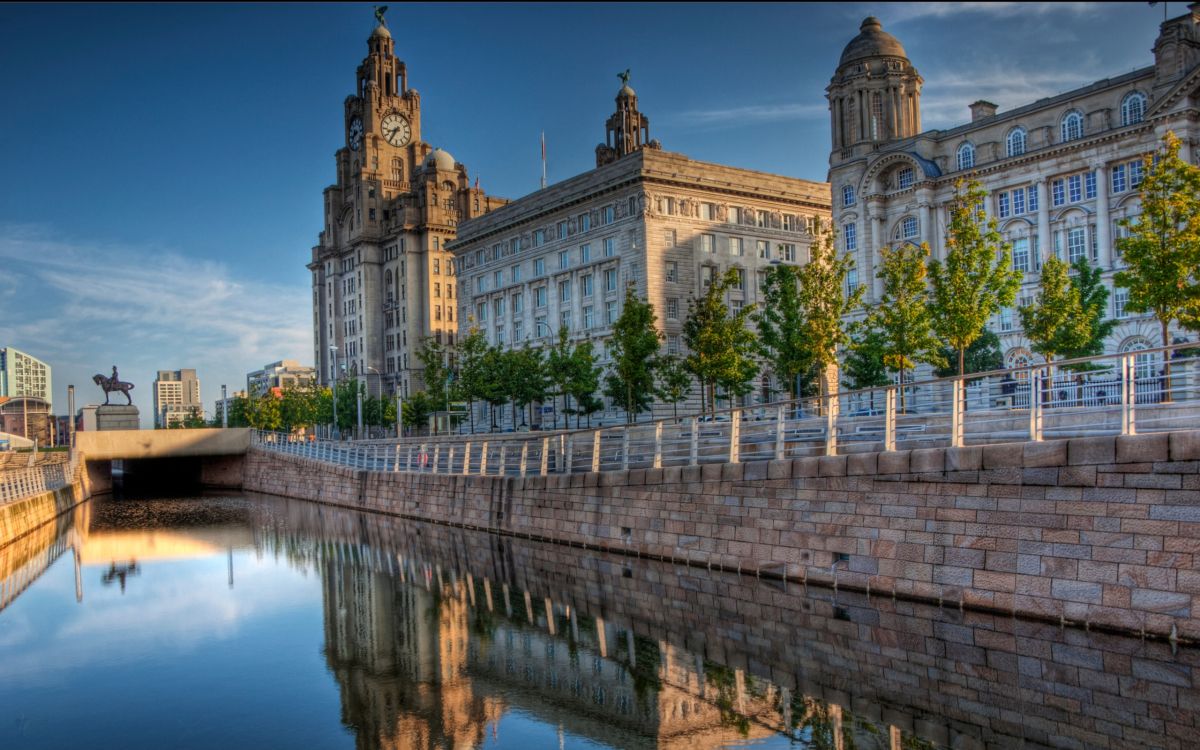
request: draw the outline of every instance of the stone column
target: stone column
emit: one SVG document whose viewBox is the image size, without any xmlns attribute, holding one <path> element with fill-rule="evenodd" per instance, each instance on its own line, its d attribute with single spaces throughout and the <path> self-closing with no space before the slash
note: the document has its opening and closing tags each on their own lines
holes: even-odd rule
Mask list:
<svg viewBox="0 0 1200 750">
<path fill-rule="evenodd" d="M 1095 171 L 1097 192 L 1096 205 L 1095 227 L 1098 258 L 1097 263 L 1101 269 L 1107 270 L 1112 267 L 1112 255 L 1109 207 L 1109 173 L 1105 164 L 1100 161 L 1091 165 Z"/>
<path fill-rule="evenodd" d="M 918 201 L 921 238 L 930 245 L 931 251 L 935 246 L 935 238 L 931 207 L 931 191 L 927 188 L 923 188 L 918 191 Z"/>
<path fill-rule="evenodd" d="M 1050 235 L 1049 208 L 1049 200 L 1047 180 L 1042 176 L 1036 179 L 1036 187 L 1038 199 L 1037 227 L 1038 239 L 1037 255 L 1039 268 L 1053 250 L 1053 239 Z"/>
<path fill-rule="evenodd" d="M 873 220 L 875 225 L 872 231 L 875 242 L 870 251 L 870 285 L 873 301 L 878 301 L 882 296 L 882 280 L 877 278 L 875 266 L 876 262 L 879 257 L 879 249 L 888 244 L 886 229 L 887 215 L 882 211 L 878 211 Z"/>
</svg>

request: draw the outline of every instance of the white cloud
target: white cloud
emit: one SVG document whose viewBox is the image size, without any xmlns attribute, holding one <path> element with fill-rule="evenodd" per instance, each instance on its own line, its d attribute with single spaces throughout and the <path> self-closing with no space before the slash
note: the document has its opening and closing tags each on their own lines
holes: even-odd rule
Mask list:
<svg viewBox="0 0 1200 750">
<path fill-rule="evenodd" d="M 236 391 L 248 371 L 283 357 L 311 360 L 311 306 L 309 289 L 239 277 L 225 264 L 187 257 L 169 249 L 125 247 L 59 239 L 38 228 L 0 225 L 0 263 L 11 292 L 0 295 L 0 345 L 14 345 L 52 364 L 57 400 L 67 382 L 86 382 L 92 373 L 119 364 L 123 378 L 136 382 L 135 397 L 145 417 L 151 409 L 149 392 L 154 370 L 196 367 L 201 380 L 207 410 L 216 396 L 214 382 L 229 382 Z M 87 403 L 92 387 L 89 382 L 78 403 Z M 11 282 L 10 268 L 20 275 L 20 285 Z"/>
<path fill-rule="evenodd" d="M 921 103 L 922 123 L 924 128 L 946 128 L 969 122 L 969 103 L 983 99 L 997 104 L 1001 112 L 1037 101 L 1091 83 L 1092 79 L 1077 71 L 1096 69 L 1086 64 L 1070 71 L 1054 70 L 1033 73 L 1014 70 L 973 72 L 969 74 L 956 70 L 930 72 L 922 89 Z"/>
<path fill-rule="evenodd" d="M 677 127 L 691 126 L 698 128 L 715 129 L 761 123 L 820 119 L 828 116 L 828 106 L 823 102 L 818 103 L 788 103 L 749 105 L 717 109 L 687 111 L 666 115 L 666 122 Z"/>
<path fill-rule="evenodd" d="M 1039 16 L 1054 14 L 1082 15 L 1096 13 L 1105 3 L 1089 2 L 1068 3 L 1048 2 L 942 2 L 938 3 L 890 3 L 880 17 L 886 23 L 901 23 L 909 21 L 933 18 L 939 19 L 967 15 L 975 15 L 996 18 Z"/>
</svg>

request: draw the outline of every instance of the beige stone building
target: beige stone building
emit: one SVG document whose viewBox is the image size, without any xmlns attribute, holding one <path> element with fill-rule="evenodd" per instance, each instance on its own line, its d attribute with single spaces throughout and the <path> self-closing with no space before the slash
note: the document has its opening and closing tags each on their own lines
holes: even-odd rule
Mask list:
<svg viewBox="0 0 1200 750">
<path fill-rule="evenodd" d="M 191 415 L 203 416 L 200 388 L 200 383 L 194 369 L 182 369 L 174 371 L 157 371 L 157 376 L 153 384 L 154 423 L 156 428 L 165 428 L 175 424 L 180 424 Z"/>
<path fill-rule="evenodd" d="M 830 220 L 829 185 L 694 160 L 665 150 L 649 136 L 649 120 L 639 112 L 636 93 L 625 83 L 616 96 L 616 112 L 608 119 L 606 141 L 596 148 L 597 168 L 536 192 L 461 225 L 453 247 L 459 271 L 460 292 L 458 318 L 460 337 L 476 324 L 485 332 L 490 343 L 506 347 L 550 344 L 564 325 L 573 340 L 592 338 L 606 357 L 604 343 L 620 311 L 626 285 L 633 285 L 639 296 L 653 304 L 667 352 L 682 353 L 682 327 L 691 297 L 699 296 L 709 280 L 731 268 L 737 270 L 742 281 L 727 299 L 732 309 L 761 302 L 760 284 L 771 264 L 807 262 L 815 228 Z M 776 399 L 781 386 L 765 375 L 749 402 Z M 624 412 L 608 403 L 592 424 L 624 422 Z M 659 404 L 655 415 L 669 416 L 672 407 Z"/>
<path fill-rule="evenodd" d="M 312 272 L 313 294 L 314 357 L 321 385 L 349 376 L 364 381 L 373 396 L 421 389 L 419 362 L 414 357 L 425 336 L 452 343 L 457 330 L 456 277 L 446 243 L 454 237 L 460 221 L 485 213 L 503 202 L 470 185 L 466 168 L 444 150 L 436 149 L 422 138 L 420 94 L 409 86 L 406 64 L 395 56 L 393 38 L 385 25 L 378 25 L 368 40 L 368 55 L 357 69 L 355 90 L 344 102 L 345 145 L 335 152 L 336 182 L 324 190 L 324 228 L 307 267 Z"/>
<path fill-rule="evenodd" d="M 12 347 L 0 348 L 0 397 L 32 397 L 44 400 L 52 409 L 52 373 L 49 365 L 27 354 Z"/>
<path fill-rule="evenodd" d="M 1013 266 L 1025 274 L 1017 305 L 1030 302 L 1037 293 L 1042 261 L 1052 253 L 1069 262 L 1082 258 L 1100 267 L 1107 285 L 1123 264 L 1113 242 L 1122 233 L 1116 222 L 1139 213 L 1138 187 L 1142 178 L 1142 157 L 1160 145 L 1163 134 L 1172 129 L 1183 141 L 1183 156 L 1195 163 L 1200 114 L 1200 4 L 1191 4 L 1184 15 L 1164 22 L 1153 48 L 1152 65 L 1003 112 L 986 100 L 970 104 L 971 122 L 945 130 L 922 130 L 920 106 L 922 79 L 898 40 L 883 30 L 880 20 L 868 17 L 844 51 L 827 91 L 831 115 L 830 179 L 840 247 L 856 256 L 859 282 L 869 284 L 868 302 L 877 300 L 882 286 L 874 275 L 880 246 L 928 242 L 935 257 L 942 258 L 946 250 L 947 205 L 958 179 L 973 176 L 990 192 L 986 207 L 1013 248 Z M 1108 316 L 1121 320 L 1105 347 L 1111 352 L 1133 351 L 1161 345 L 1161 335 L 1152 319 L 1126 312 L 1127 291 L 1113 289 Z M 1015 307 L 1002 310 L 990 326 L 1000 336 L 1007 367 L 1042 361 L 1030 352 Z M 1149 370 L 1154 365 L 1148 355 L 1140 362 Z"/>
</svg>

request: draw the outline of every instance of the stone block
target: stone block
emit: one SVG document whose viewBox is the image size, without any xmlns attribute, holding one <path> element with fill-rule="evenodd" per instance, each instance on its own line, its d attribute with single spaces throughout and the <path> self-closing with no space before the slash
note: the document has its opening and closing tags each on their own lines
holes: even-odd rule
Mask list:
<svg viewBox="0 0 1200 750">
<path fill-rule="evenodd" d="M 790 479 L 792 475 L 792 461 L 788 459 L 774 460 L 768 462 L 767 479 Z"/>
<path fill-rule="evenodd" d="M 910 451 L 906 450 L 896 451 L 885 452 L 878 454 L 877 465 L 878 473 L 883 475 L 894 474 L 905 474 L 909 472 L 910 462 Z"/>
<path fill-rule="evenodd" d="M 817 477 L 819 472 L 819 457 L 804 457 L 792 460 L 792 478 L 810 478 Z"/>
<path fill-rule="evenodd" d="M 1023 448 L 1023 464 L 1025 468 L 1032 468 L 1061 466 L 1067 463 L 1067 455 L 1068 441 L 1056 440 L 1055 441 L 1035 442 L 1026 443 Z"/>
<path fill-rule="evenodd" d="M 1188 430 L 1169 433 L 1169 457 L 1171 461 L 1200 460 L 1200 430 Z"/>
<path fill-rule="evenodd" d="M 1058 473 L 1059 481 L 1059 485 L 1065 487 L 1092 487 L 1096 485 L 1097 471 L 1095 466 L 1072 466 L 1061 467 Z"/>
<path fill-rule="evenodd" d="M 1168 460 L 1169 451 L 1169 433 L 1151 433 L 1140 435 L 1124 435 L 1116 437 L 1116 463 L 1149 463 Z"/>
<path fill-rule="evenodd" d="M 847 456 L 847 468 L 846 473 L 850 476 L 856 476 L 873 475 L 877 474 L 878 453 L 863 453 L 861 454 L 851 454 Z"/>
<path fill-rule="evenodd" d="M 839 456 L 824 456 L 818 457 L 818 475 L 821 477 L 842 477 L 847 475 L 847 456 L 843 455 Z"/>
<path fill-rule="evenodd" d="M 766 461 L 755 461 L 743 464 L 743 474 L 742 478 L 744 481 L 761 480 L 767 479 L 768 473 L 768 465 Z"/>
<path fill-rule="evenodd" d="M 942 473 L 945 469 L 945 449 L 941 448 L 913 449 L 910 454 L 910 473 Z"/>
<path fill-rule="evenodd" d="M 1098 436 L 1100 437 L 1079 438 L 1068 440 L 1068 464 L 1075 465 L 1110 464 L 1115 461 L 1116 449 L 1116 439 L 1112 436 Z"/>
<path fill-rule="evenodd" d="M 986 445 L 982 446 L 982 468 L 986 470 L 1009 468 L 1019 468 L 1023 466 L 1023 443 L 1002 443 L 1000 444 Z"/>
<path fill-rule="evenodd" d="M 1133 589 L 1131 603 L 1133 609 L 1186 618 L 1191 616 L 1192 595 L 1184 593 L 1179 593 L 1142 589 Z"/>
<path fill-rule="evenodd" d="M 728 463 L 721 465 L 722 469 L 720 478 L 725 481 L 741 481 L 744 476 L 745 464 L 738 463 L 736 464 Z"/>
<path fill-rule="evenodd" d="M 969 447 L 951 447 L 945 449 L 945 471 L 950 472 L 964 472 L 977 471 L 982 468 L 982 447 L 976 446 Z"/>
<path fill-rule="evenodd" d="M 1058 478 L 1058 469 L 1051 467 L 1041 467 L 1039 468 L 1026 468 L 1022 470 L 1022 484 L 1026 485 L 1041 486 L 1052 486 L 1057 484 Z"/>
<path fill-rule="evenodd" d="M 721 480 L 723 472 L 723 464 L 717 463 L 705 464 L 701 465 L 701 481 L 706 482 L 715 482 Z"/>
<path fill-rule="evenodd" d="M 682 467 L 680 481 L 684 483 L 694 483 L 702 481 L 702 465 L 695 465 L 691 466 Z"/>
</svg>

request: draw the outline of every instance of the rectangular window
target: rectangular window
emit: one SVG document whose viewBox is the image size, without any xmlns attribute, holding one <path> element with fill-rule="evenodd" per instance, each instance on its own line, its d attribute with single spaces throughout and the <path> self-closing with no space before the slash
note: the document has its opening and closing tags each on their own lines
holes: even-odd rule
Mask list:
<svg viewBox="0 0 1200 750">
<path fill-rule="evenodd" d="M 1143 176 L 1144 164 L 1141 160 L 1129 163 L 1129 180 L 1131 189 L 1139 189 L 1143 180 Z"/>
<path fill-rule="evenodd" d="M 1025 188 L 1018 188 L 1012 191 L 1012 209 L 1014 215 L 1019 215 L 1025 213 L 1026 209 L 1026 192 Z"/>
<path fill-rule="evenodd" d="M 1127 189 L 1126 172 L 1126 167 L 1123 163 L 1113 167 L 1111 175 L 1111 192 L 1115 194 L 1123 192 Z"/>
<path fill-rule="evenodd" d="M 766 284 L 767 275 L 765 271 L 758 271 L 756 275 L 757 275 L 757 289 L 760 294 L 764 292 Z"/>
<path fill-rule="evenodd" d="M 771 258 L 769 241 L 765 240 L 757 240 L 756 243 L 757 257 L 761 259 L 769 259 Z"/>
<path fill-rule="evenodd" d="M 665 280 L 669 282 L 674 282 L 678 281 L 678 263 L 674 261 L 668 261 L 666 264 Z"/>
<path fill-rule="evenodd" d="M 616 301 L 610 301 L 606 303 L 606 323 L 611 326 L 617 319 L 617 305 Z"/>
<path fill-rule="evenodd" d="M 1052 182 L 1052 205 L 1057 207 L 1065 204 L 1065 181 L 1062 179 L 1057 179 Z"/>
<path fill-rule="evenodd" d="M 617 271 L 614 269 L 608 269 L 604 271 L 604 290 L 607 292 L 614 292 L 617 288 Z"/>
<path fill-rule="evenodd" d="M 668 354 L 676 355 L 680 353 L 681 347 L 680 348 L 681 338 L 679 335 L 669 335 L 667 339 L 667 348 Z"/>
<path fill-rule="evenodd" d="M 535 307 L 545 307 L 547 304 L 547 288 L 544 286 L 534 288 L 535 302 Z"/>
<path fill-rule="evenodd" d="M 1030 270 L 1029 265 L 1030 258 L 1029 247 L 1029 240 L 1024 238 L 1013 240 L 1012 247 L 1012 255 L 1013 269 L 1016 271 L 1027 272 Z"/>
<path fill-rule="evenodd" d="M 511 300 L 512 310 L 514 315 L 523 311 L 523 292 L 515 292 L 512 296 Z"/>
<path fill-rule="evenodd" d="M 503 270 L 498 270 L 494 272 L 494 288 L 498 289 L 503 286 Z"/>
<path fill-rule="evenodd" d="M 580 233 L 590 231 L 590 212 L 586 212 L 579 215 L 578 220 Z"/>
<path fill-rule="evenodd" d="M 1010 194 L 1007 192 L 1002 192 L 998 194 L 998 212 L 999 218 L 1006 218 L 1011 215 L 1010 198 Z"/>
<path fill-rule="evenodd" d="M 710 203 L 700 203 L 700 217 L 702 220 L 713 221 L 716 215 L 715 206 Z"/>
<path fill-rule="evenodd" d="M 432 259 L 433 274 L 440 275 L 440 260 L 436 258 Z"/>
<path fill-rule="evenodd" d="M 588 329 L 593 328 L 595 324 L 594 317 L 594 308 L 591 306 L 586 306 L 582 309 L 583 321 L 583 328 Z"/>
<path fill-rule="evenodd" d="M 845 224 L 843 228 L 844 246 L 844 250 L 848 252 L 857 250 L 856 231 L 856 224 Z"/>
<path fill-rule="evenodd" d="M 706 288 L 711 285 L 715 274 L 715 268 L 711 266 L 701 266 L 701 275 L 702 289 Z"/>
<path fill-rule="evenodd" d="M 545 257 L 541 258 L 534 259 L 534 276 L 537 277 L 545 275 Z"/>
<path fill-rule="evenodd" d="M 594 278 L 592 274 L 587 274 L 582 276 L 580 281 L 581 285 L 581 293 L 583 297 L 592 297 L 594 284 L 593 282 Z"/>
<path fill-rule="evenodd" d="M 482 293 L 487 291 L 487 279 L 483 276 L 479 276 L 476 281 L 476 292 Z"/>
<path fill-rule="evenodd" d="M 1027 192 L 1028 196 L 1028 210 L 1035 213 L 1038 209 L 1038 190 L 1036 185 L 1029 188 Z"/>
<path fill-rule="evenodd" d="M 513 342 L 519 342 L 523 340 L 523 322 L 520 320 L 514 320 L 513 325 Z"/>
<path fill-rule="evenodd" d="M 667 298 L 666 315 L 668 319 L 678 319 L 679 311 L 679 302 L 678 298 Z"/>
<path fill-rule="evenodd" d="M 743 256 L 743 240 L 739 237 L 729 237 L 729 255 L 739 257 Z"/>
<path fill-rule="evenodd" d="M 1082 175 L 1077 174 L 1067 177 L 1068 189 L 1068 195 L 1070 202 L 1077 202 L 1082 200 Z"/>
<path fill-rule="evenodd" d="M 559 284 L 559 298 L 561 302 L 570 301 L 571 297 L 570 281 L 561 281 Z"/>
<path fill-rule="evenodd" d="M 856 268 L 850 268 L 847 274 L 847 294 L 850 295 L 854 294 L 857 290 L 859 285 L 858 278 L 858 273 Z"/>
<path fill-rule="evenodd" d="M 615 256 L 616 246 L 615 238 L 604 238 L 604 257 L 611 257 Z"/>
<path fill-rule="evenodd" d="M 1113 295 L 1113 317 L 1118 319 L 1128 317 L 1125 307 L 1128 301 L 1128 289 L 1120 288 L 1115 288 Z"/>
<path fill-rule="evenodd" d="M 1072 264 L 1078 260 L 1086 257 L 1085 232 L 1085 228 L 1073 228 L 1068 230 L 1067 234 L 1068 254 L 1068 262 Z"/>
<path fill-rule="evenodd" d="M 571 312 L 567 310 L 560 312 L 560 327 L 570 329 L 571 327 Z"/>
<path fill-rule="evenodd" d="M 912 188 L 915 180 L 915 175 L 914 170 L 910 167 L 901 169 L 898 175 L 898 187 L 902 189 Z"/>
<path fill-rule="evenodd" d="M 768 228 L 770 225 L 768 212 L 760 210 L 756 215 L 756 226 L 760 228 Z"/>
<path fill-rule="evenodd" d="M 440 283 L 434 283 L 433 288 L 435 298 L 441 298 L 441 292 Z M 390 297 L 390 291 L 389 294 Z"/>
<path fill-rule="evenodd" d="M 999 325 L 1000 330 L 1003 332 L 1011 331 L 1013 328 L 1013 318 L 1011 308 L 1001 308 L 999 316 L 1000 320 Z"/>
<path fill-rule="evenodd" d="M 566 239 L 568 235 L 568 224 L 566 220 L 557 222 L 557 233 L 558 239 Z"/>
<path fill-rule="evenodd" d="M 495 299 L 493 302 L 492 310 L 494 318 L 499 319 L 504 317 L 504 304 L 503 299 Z"/>
<path fill-rule="evenodd" d="M 501 326 L 495 326 L 495 338 L 497 345 L 503 346 L 505 343 L 505 329 Z"/>
<path fill-rule="evenodd" d="M 559 265 L 560 270 L 568 268 L 570 264 L 569 255 L 569 251 L 560 251 L 558 255 Z"/>
<path fill-rule="evenodd" d="M 613 223 L 615 220 L 615 207 L 611 205 L 604 207 L 601 211 L 601 223 L 605 225 Z"/>
<path fill-rule="evenodd" d="M 700 234 L 701 244 L 701 250 L 706 253 L 715 253 L 715 236 L 711 234 Z"/>
<path fill-rule="evenodd" d="M 781 245 L 783 255 L 782 259 L 784 262 L 793 263 L 797 261 L 796 247 L 795 244 L 785 243 Z"/>
<path fill-rule="evenodd" d="M 742 292 L 746 292 L 746 274 L 744 269 L 737 268 L 739 269 L 734 269 L 735 273 L 735 283 L 734 288 Z"/>
<path fill-rule="evenodd" d="M 1095 172 L 1093 171 L 1085 173 L 1085 199 L 1094 199 L 1097 193 L 1096 176 Z"/>
<path fill-rule="evenodd" d="M 545 231 L 542 229 L 538 229 L 533 232 L 533 247 L 538 247 L 544 244 L 545 240 Z"/>
<path fill-rule="evenodd" d="M 582 264 L 590 262 L 590 244 L 586 243 L 580 246 L 580 263 Z"/>
<path fill-rule="evenodd" d="M 481 302 L 476 304 L 476 317 L 479 322 L 486 322 L 488 309 L 486 302 Z"/>
<path fill-rule="evenodd" d="M 676 246 L 676 241 L 677 233 L 675 229 L 666 229 L 664 232 L 664 244 L 669 248 Z"/>
<path fill-rule="evenodd" d="M 521 280 L 521 265 L 515 265 L 511 267 L 510 272 L 511 279 L 513 283 L 519 283 Z"/>
</svg>

